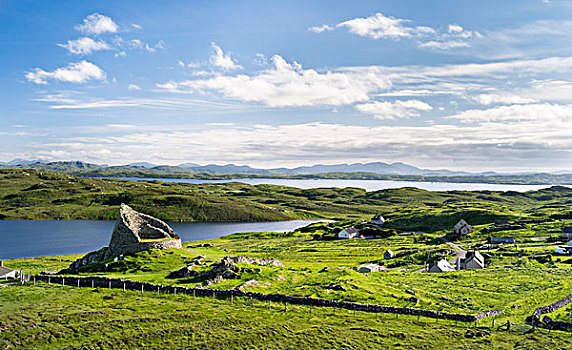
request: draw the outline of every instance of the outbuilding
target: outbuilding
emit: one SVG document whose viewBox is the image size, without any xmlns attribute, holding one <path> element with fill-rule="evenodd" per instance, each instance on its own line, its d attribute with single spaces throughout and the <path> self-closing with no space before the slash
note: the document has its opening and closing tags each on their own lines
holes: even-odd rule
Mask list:
<svg viewBox="0 0 572 350">
<path fill-rule="evenodd" d="M 384 253 L 384 259 L 392 259 L 395 255 L 391 249 L 387 249 Z"/>
<path fill-rule="evenodd" d="M 453 232 L 457 235 L 466 235 L 470 233 L 472 233 L 472 226 L 467 223 L 464 219 L 462 219 L 454 226 Z"/>
<path fill-rule="evenodd" d="M 18 272 L 19 271 L 4 267 L 2 261 L 0 261 L 0 278 L 3 279 L 13 278 L 17 278 L 18 274 Z"/>
<path fill-rule="evenodd" d="M 341 230 L 338 234 L 338 238 L 347 239 L 349 239 L 357 237 L 359 234 L 359 232 L 355 227 L 351 226 L 353 227 L 348 227 Z"/>
<path fill-rule="evenodd" d="M 435 273 L 450 272 L 455 271 L 455 269 L 447 260 L 443 258 L 437 262 L 430 266 L 427 272 L 431 273 Z"/>
<path fill-rule="evenodd" d="M 370 224 L 381 227 L 382 226 L 384 225 L 385 221 L 384 217 L 381 215 L 377 215 L 373 217 L 372 217 L 370 221 Z"/>
<path fill-rule="evenodd" d="M 376 272 L 380 271 L 380 266 L 376 264 L 364 264 L 366 265 L 362 265 L 358 268 L 358 272 L 363 273 L 367 273 Z"/>
</svg>

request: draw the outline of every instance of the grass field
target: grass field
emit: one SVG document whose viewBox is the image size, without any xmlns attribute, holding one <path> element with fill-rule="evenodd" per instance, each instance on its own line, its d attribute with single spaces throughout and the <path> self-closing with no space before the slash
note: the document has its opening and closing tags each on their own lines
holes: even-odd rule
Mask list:
<svg viewBox="0 0 572 350">
<path fill-rule="evenodd" d="M 426 319 L 409 316 L 377 315 L 357 312 L 334 310 L 326 308 L 314 308 L 311 314 L 307 307 L 290 307 L 286 313 L 282 305 L 273 305 L 269 310 L 266 304 L 237 298 L 231 306 L 230 300 L 214 300 L 183 295 L 176 296 L 113 290 L 40 285 L 32 286 L 20 286 L 0 288 L 0 346 L 4 349 L 113 349 L 121 348 L 172 349 L 360 349 L 366 348 L 384 349 L 571 349 L 572 341 L 569 333 L 540 331 L 523 335 L 516 331 L 510 332 L 491 329 L 489 322 L 482 321 L 478 326 Z"/>
</svg>

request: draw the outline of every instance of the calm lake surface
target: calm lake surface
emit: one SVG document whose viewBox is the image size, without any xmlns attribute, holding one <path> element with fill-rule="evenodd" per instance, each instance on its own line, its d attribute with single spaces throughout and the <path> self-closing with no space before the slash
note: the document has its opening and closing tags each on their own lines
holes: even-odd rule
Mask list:
<svg viewBox="0 0 572 350">
<path fill-rule="evenodd" d="M 84 220 L 48 220 L 44 221 L 24 220 L 0 220 L 0 259 L 86 253 L 108 245 L 115 221 Z M 287 232 L 321 220 L 296 220 L 292 221 L 220 223 L 168 223 L 177 232 L 183 241 L 191 241 L 213 239 L 229 234 L 243 232 Z"/>
<path fill-rule="evenodd" d="M 146 178 L 139 178 L 123 177 L 119 179 L 138 181 L 150 181 L 157 180 L 167 182 L 192 183 L 194 184 L 215 183 L 241 182 L 251 185 L 267 184 L 278 185 L 293 187 L 304 189 L 324 187 L 336 187 L 340 188 L 351 187 L 357 187 L 365 189 L 367 191 L 376 191 L 384 189 L 408 187 L 415 187 L 421 189 L 432 191 L 475 191 L 479 190 L 502 191 L 510 191 L 523 192 L 551 187 L 552 185 L 518 185 L 498 184 L 476 183 L 458 183 L 436 182 L 397 181 L 381 180 L 359 180 L 337 179 L 306 179 L 302 180 L 290 179 L 249 178 L 241 179 L 215 180 L 189 179 Z"/>
</svg>

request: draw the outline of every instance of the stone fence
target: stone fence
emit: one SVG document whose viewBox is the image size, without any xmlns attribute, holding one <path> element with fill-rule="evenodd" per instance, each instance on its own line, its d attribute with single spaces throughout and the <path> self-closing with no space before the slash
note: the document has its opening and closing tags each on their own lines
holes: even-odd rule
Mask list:
<svg viewBox="0 0 572 350">
<path fill-rule="evenodd" d="M 474 315 L 458 314 L 405 307 L 398 307 L 330 300 L 316 298 L 291 296 L 280 294 L 268 294 L 242 291 L 237 289 L 223 290 L 167 286 L 143 282 L 102 277 L 81 277 L 54 275 L 37 275 L 29 276 L 29 280 L 37 280 L 57 284 L 82 287 L 120 288 L 118 289 L 154 292 L 168 294 L 183 294 L 216 298 L 244 297 L 262 301 L 274 302 L 288 304 L 326 307 L 376 313 L 386 313 L 419 316 L 438 319 L 444 319 L 465 322 L 476 322 L 484 318 L 502 314 L 503 310 L 487 310 Z"/>
<path fill-rule="evenodd" d="M 569 295 L 549 305 L 537 308 L 529 319 L 534 325 L 540 323 L 540 317 L 544 314 L 551 313 L 563 307 L 564 307 L 572 302 L 572 294 Z"/>
</svg>

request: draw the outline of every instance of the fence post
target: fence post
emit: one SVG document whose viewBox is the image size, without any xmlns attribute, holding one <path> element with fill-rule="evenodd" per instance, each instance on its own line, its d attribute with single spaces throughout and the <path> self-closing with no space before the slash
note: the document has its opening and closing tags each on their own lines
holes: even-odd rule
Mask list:
<svg viewBox="0 0 572 350">
<path fill-rule="evenodd" d="M 108 289 L 111 289 L 111 281 L 109 281 L 108 284 Z"/>
<path fill-rule="evenodd" d="M 80 280 L 78 277 L 77 282 L 77 286 L 79 289 L 80 285 Z"/>
<path fill-rule="evenodd" d="M 215 298 L 215 292 L 213 289 L 212 297 L 212 301 L 214 304 Z"/>
<path fill-rule="evenodd" d="M 159 297 L 160 293 L 160 286 L 157 286 L 157 294 Z"/>
<path fill-rule="evenodd" d="M 193 289 L 193 296 L 195 299 L 196 295 L 196 291 L 197 290 Z"/>
<path fill-rule="evenodd" d="M 272 308 L 271 307 L 271 301 L 269 298 L 268 303 L 268 309 Z"/>
<path fill-rule="evenodd" d="M 175 286 L 173 290 L 174 292 L 174 296 L 176 296 L 176 288 Z"/>
<path fill-rule="evenodd" d="M 124 281 L 123 286 L 123 290 L 125 293 L 126 289 L 126 284 Z"/>
<path fill-rule="evenodd" d="M 48 285 L 52 284 L 51 283 L 51 277 L 48 277 Z"/>
<path fill-rule="evenodd" d="M 66 278 L 62 277 L 62 286 L 66 285 L 65 284 L 65 279 Z"/>
<path fill-rule="evenodd" d="M 36 276 L 33 276 L 33 282 L 35 286 L 36 284 Z"/>
<path fill-rule="evenodd" d="M 231 304 L 233 304 L 233 294 L 231 294 Z"/>
<path fill-rule="evenodd" d="M 141 292 L 143 295 L 144 289 L 144 285 L 142 282 L 141 287 Z"/>
</svg>

